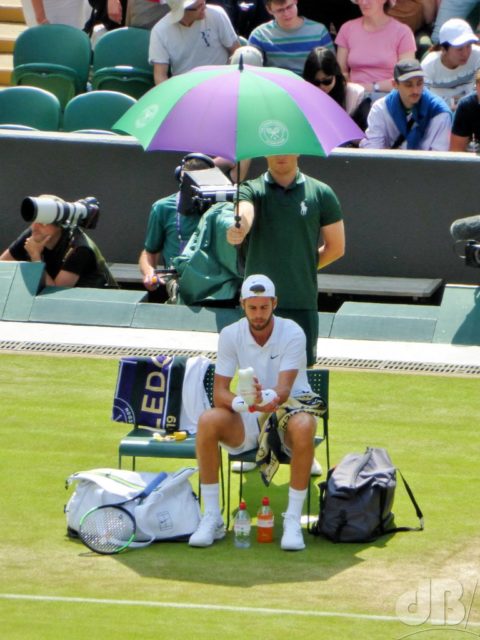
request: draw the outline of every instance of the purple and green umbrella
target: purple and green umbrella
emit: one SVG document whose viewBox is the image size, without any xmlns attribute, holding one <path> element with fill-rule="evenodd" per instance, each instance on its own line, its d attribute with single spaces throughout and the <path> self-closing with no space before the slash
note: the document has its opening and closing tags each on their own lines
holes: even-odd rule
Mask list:
<svg viewBox="0 0 480 640">
<path fill-rule="evenodd" d="M 328 95 L 290 71 L 277 68 L 247 66 L 228 66 L 230 65 L 198 67 L 189 72 L 173 77 L 150 90 L 117 121 L 114 128 L 137 138 L 145 150 L 199 151 L 212 156 L 220 156 L 233 161 L 263 156 L 295 154 L 326 156 L 336 147 L 346 142 L 363 137 L 363 133 L 344 110 Z"/>
</svg>

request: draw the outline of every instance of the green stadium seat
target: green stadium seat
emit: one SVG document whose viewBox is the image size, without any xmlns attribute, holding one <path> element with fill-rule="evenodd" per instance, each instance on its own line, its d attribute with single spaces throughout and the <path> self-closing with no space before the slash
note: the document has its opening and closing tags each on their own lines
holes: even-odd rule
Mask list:
<svg viewBox="0 0 480 640">
<path fill-rule="evenodd" d="M 4 88 L 0 93 L 0 125 L 4 128 L 27 128 L 47 131 L 58 131 L 61 117 L 61 107 L 58 98 L 48 91 L 32 86 L 18 86 Z"/>
<path fill-rule="evenodd" d="M 65 108 L 63 118 L 63 128 L 65 131 L 113 133 L 112 127 L 115 123 L 136 101 L 133 97 L 116 91 L 105 91 L 99 90 L 77 95 L 68 102 Z"/>
<path fill-rule="evenodd" d="M 72 26 L 59 24 L 45 24 L 28 28 L 18 36 L 14 47 L 12 85 L 26 85 L 39 87 L 49 91 L 58 97 L 62 109 L 73 96 L 86 91 L 91 59 L 91 49 L 90 40 L 86 33 Z"/>
<path fill-rule="evenodd" d="M 107 32 L 97 43 L 94 51 L 92 85 L 94 90 L 110 90 L 119 91 L 138 98 L 154 86 L 153 69 L 148 60 L 148 54 L 150 34 L 149 30 L 132 27 L 124 27 Z"/>
</svg>

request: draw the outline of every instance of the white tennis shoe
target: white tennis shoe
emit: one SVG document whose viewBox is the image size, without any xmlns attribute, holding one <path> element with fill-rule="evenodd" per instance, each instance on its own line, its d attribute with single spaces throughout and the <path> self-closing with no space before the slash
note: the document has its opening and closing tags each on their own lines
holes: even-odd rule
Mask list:
<svg viewBox="0 0 480 640">
<path fill-rule="evenodd" d="M 213 544 L 214 541 L 225 537 L 225 528 L 223 520 L 217 513 L 206 512 L 201 519 L 196 531 L 189 537 L 189 545 L 195 547 L 207 547 Z"/>
<path fill-rule="evenodd" d="M 281 549 L 291 551 L 296 551 L 305 549 L 305 544 L 300 521 L 295 517 L 285 513 L 286 514 L 282 514 L 284 518 L 284 529 L 281 541 Z"/>
</svg>

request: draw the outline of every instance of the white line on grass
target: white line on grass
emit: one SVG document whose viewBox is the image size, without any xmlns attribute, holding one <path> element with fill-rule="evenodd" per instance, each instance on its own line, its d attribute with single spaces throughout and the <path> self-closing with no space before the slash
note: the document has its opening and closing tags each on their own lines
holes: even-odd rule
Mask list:
<svg viewBox="0 0 480 640">
<path fill-rule="evenodd" d="M 107 599 L 71 597 L 0 593 L 0 599 L 9 600 L 21 600 L 47 602 L 58 602 L 107 605 L 151 607 L 155 608 L 194 609 L 216 611 L 226 611 L 236 613 L 276 615 L 288 615 L 306 617 L 322 617 L 341 618 L 376 621 L 399 622 L 399 618 L 392 616 L 320 611 L 308 611 L 304 610 L 245 607 L 212 604 L 176 603 L 151 601 Z M 428 624 L 445 624 L 445 621 L 428 620 Z M 468 626 L 480 627 L 480 623 L 469 622 Z M 417 622 L 421 624 L 424 620 Z"/>
</svg>

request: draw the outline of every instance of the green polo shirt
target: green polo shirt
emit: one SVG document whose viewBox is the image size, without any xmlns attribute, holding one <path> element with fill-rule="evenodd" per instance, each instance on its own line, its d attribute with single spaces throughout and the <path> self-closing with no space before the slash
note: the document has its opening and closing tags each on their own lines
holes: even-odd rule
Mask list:
<svg viewBox="0 0 480 640">
<path fill-rule="evenodd" d="M 285 189 L 276 183 L 268 172 L 256 179 L 247 181 L 241 185 L 239 198 L 253 203 L 255 210 L 255 214 L 253 226 L 248 236 L 245 271 L 246 276 L 256 273 L 261 273 L 270 277 L 275 283 L 279 307 L 283 309 L 318 309 L 317 301 L 318 291 L 317 281 L 318 247 L 322 244 L 321 235 L 321 227 L 334 223 L 342 219 L 341 207 L 335 194 L 329 186 L 298 171 L 295 181 Z"/>
<path fill-rule="evenodd" d="M 186 216 L 177 213 L 177 194 L 173 194 L 155 202 L 150 211 L 144 247 L 147 252 L 152 253 L 161 253 L 163 258 L 163 263 L 166 267 L 170 267 L 172 263 L 172 259 L 180 254 L 190 237 L 197 227 L 200 218 L 197 214 Z"/>
</svg>

